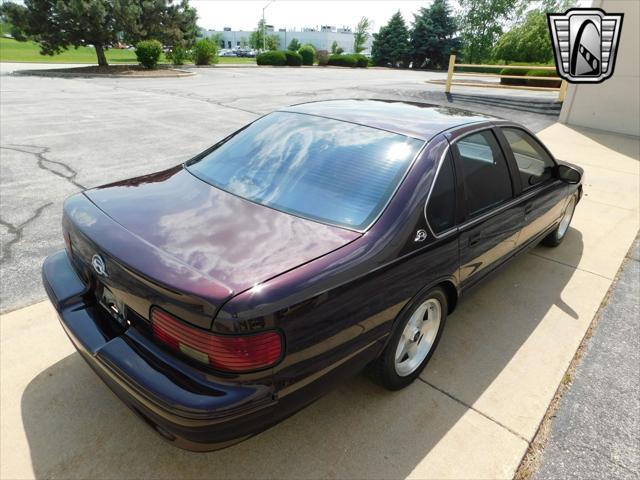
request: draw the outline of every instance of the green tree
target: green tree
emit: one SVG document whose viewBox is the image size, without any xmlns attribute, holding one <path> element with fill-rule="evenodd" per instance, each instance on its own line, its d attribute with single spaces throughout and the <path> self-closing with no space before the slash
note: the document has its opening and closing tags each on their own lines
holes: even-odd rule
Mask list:
<svg viewBox="0 0 640 480">
<path fill-rule="evenodd" d="M 546 14 L 538 10 L 527 13 L 525 22 L 513 28 L 500 37 L 493 50 L 493 57 L 497 60 L 503 60 L 509 62 L 524 62 L 547 63 L 553 60 L 553 52 L 547 22 Z"/>
<path fill-rule="evenodd" d="M 255 30 L 251 33 L 249 41 L 251 48 L 259 50 L 277 50 L 279 46 L 279 37 L 276 35 L 268 35 L 266 29 L 265 20 L 264 22 L 261 18 Z"/>
<path fill-rule="evenodd" d="M 124 42 L 134 44 L 142 40 L 151 39 L 157 39 L 164 45 L 173 46 L 178 45 L 188 48 L 192 46 L 199 34 L 199 30 L 197 26 L 197 11 L 189 5 L 188 0 L 182 0 L 175 2 L 171 0 L 113 0 L 118 26 L 122 32 Z"/>
<path fill-rule="evenodd" d="M 331 48 L 331 53 L 333 54 L 337 54 L 337 50 L 339 47 L 338 43 L 335 39 L 332 43 Z"/>
<path fill-rule="evenodd" d="M 363 16 L 357 25 L 354 34 L 354 53 L 360 53 L 365 50 L 365 45 L 369 37 L 369 31 L 371 28 L 371 23 L 368 18 Z"/>
<path fill-rule="evenodd" d="M 409 53 L 409 31 L 399 10 L 392 16 L 387 25 L 381 27 L 378 33 L 373 35 L 374 39 L 372 46 L 372 58 L 375 64 L 385 66 L 389 64 L 394 67 L 402 66 L 406 63 Z"/>
<path fill-rule="evenodd" d="M 458 18 L 459 30 L 463 44 L 463 53 L 466 63 L 478 63 L 490 58 L 492 48 L 503 32 L 503 27 L 510 22 L 519 5 L 519 0 L 458 0 L 463 13 Z"/>
<path fill-rule="evenodd" d="M 55 55 L 71 47 L 94 46 L 99 66 L 108 66 L 105 51 L 109 46 L 123 40 L 135 43 L 140 40 L 156 38 L 163 42 L 174 44 L 181 42 L 192 42 L 197 32 L 195 10 L 190 7 L 187 0 L 175 4 L 170 0 L 25 0 L 23 5 L 10 2 L 3 3 L 0 7 L 0 16 L 13 25 L 12 33 L 18 41 L 33 40 L 39 44 L 43 55 Z"/>
<path fill-rule="evenodd" d="M 286 48 L 290 51 L 294 51 L 297 52 L 300 48 L 302 46 L 300 42 L 295 38 L 293 38 L 289 44 L 288 48 Z"/>
<path fill-rule="evenodd" d="M 446 1 L 447 0 L 437 0 L 428 8 L 421 8 L 418 13 L 414 15 L 414 22 L 410 37 L 411 56 L 414 68 L 422 68 L 428 65 L 435 68 L 442 68 L 448 64 L 449 55 L 460 46 L 460 40 L 456 38 L 457 24 Z"/>
</svg>

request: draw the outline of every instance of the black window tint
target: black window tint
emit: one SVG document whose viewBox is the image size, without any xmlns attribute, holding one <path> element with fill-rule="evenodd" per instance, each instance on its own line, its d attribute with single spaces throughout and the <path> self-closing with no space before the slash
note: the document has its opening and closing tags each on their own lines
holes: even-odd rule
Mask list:
<svg viewBox="0 0 640 480">
<path fill-rule="evenodd" d="M 522 185 L 522 189 L 525 190 L 552 177 L 554 165 L 554 162 L 536 140 L 523 130 L 515 128 L 503 128 L 502 130 L 513 152 L 518 167 Z"/>
<path fill-rule="evenodd" d="M 495 137 L 491 131 L 484 131 L 464 137 L 455 144 L 461 161 L 462 175 L 464 180 L 466 203 L 469 216 L 473 216 L 483 212 L 500 203 L 512 197 L 512 190 L 509 173 L 506 162 Z"/>
<path fill-rule="evenodd" d="M 439 172 L 430 196 L 427 208 L 427 215 L 429 224 L 435 233 L 439 233 L 451 228 L 455 225 L 455 182 L 453 169 L 449 153 L 445 158 Z"/>
</svg>

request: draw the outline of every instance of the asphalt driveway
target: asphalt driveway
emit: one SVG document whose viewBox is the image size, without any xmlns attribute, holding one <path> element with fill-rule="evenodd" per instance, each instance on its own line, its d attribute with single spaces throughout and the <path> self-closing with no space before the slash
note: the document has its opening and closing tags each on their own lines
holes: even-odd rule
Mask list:
<svg viewBox="0 0 640 480">
<path fill-rule="evenodd" d="M 639 141 L 553 124 L 539 133 L 557 157 L 582 165 L 586 172 L 585 194 L 564 244 L 556 249 L 537 248 L 516 261 L 468 297 L 450 318 L 438 350 L 419 380 L 401 392 L 385 392 L 361 376 L 352 380 L 293 417 L 254 438 L 220 452 L 195 454 L 179 450 L 163 441 L 120 403 L 87 367 L 66 338 L 48 301 L 17 309 L 0 317 L 2 384 L 0 400 L 0 477 L 139 478 L 510 478 L 516 470 L 574 354 L 638 230 L 640 195 Z M 329 96 L 379 96 L 419 91 L 426 77 L 439 74 L 389 71 L 298 70 L 258 69 L 253 73 L 231 69 L 180 79 L 181 87 L 161 78 L 154 85 L 136 80 L 78 80 L 2 77 L 2 217 L 5 236 L 2 293 L 16 307 L 42 298 L 37 270 L 44 254 L 61 246 L 58 227 L 60 203 L 65 196 L 82 188 L 173 165 L 274 106 Z"/>
</svg>

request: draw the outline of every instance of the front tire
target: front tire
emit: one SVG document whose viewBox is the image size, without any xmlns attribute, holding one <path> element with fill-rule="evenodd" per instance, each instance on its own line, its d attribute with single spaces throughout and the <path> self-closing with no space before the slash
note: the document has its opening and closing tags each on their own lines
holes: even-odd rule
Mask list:
<svg viewBox="0 0 640 480">
<path fill-rule="evenodd" d="M 379 358 L 374 361 L 371 366 L 371 372 L 375 381 L 390 390 L 398 390 L 411 384 L 420 374 L 434 353 L 442 333 L 445 324 L 448 308 L 446 293 L 440 288 L 434 288 L 416 298 L 398 317 L 395 328 L 387 345 Z"/>
<path fill-rule="evenodd" d="M 575 209 L 577 201 L 575 195 L 572 195 L 566 207 L 562 218 L 556 229 L 540 242 L 547 246 L 556 247 L 561 244 L 565 237 L 572 219 Z"/>
</svg>

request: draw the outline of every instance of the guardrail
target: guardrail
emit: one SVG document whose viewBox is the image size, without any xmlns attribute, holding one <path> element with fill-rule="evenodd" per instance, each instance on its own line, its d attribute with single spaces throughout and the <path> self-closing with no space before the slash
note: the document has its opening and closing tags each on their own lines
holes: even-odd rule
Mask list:
<svg viewBox="0 0 640 480">
<path fill-rule="evenodd" d="M 568 86 L 567 82 L 559 77 L 541 77 L 521 75 L 503 75 L 499 73 L 484 73 L 462 72 L 455 72 L 455 69 L 461 67 L 478 67 L 501 70 L 507 68 L 511 69 L 528 70 L 532 69 L 541 70 L 551 70 L 556 71 L 556 67 L 550 66 L 524 65 L 497 65 L 475 64 L 455 64 L 456 56 L 451 54 L 450 58 L 445 89 L 445 93 L 450 93 L 452 85 L 488 88 L 499 88 L 528 90 L 547 91 L 558 91 L 558 101 L 563 102 L 566 96 Z M 534 79 L 537 81 L 556 81 L 561 80 L 561 87 L 543 87 L 495 84 L 475 82 L 457 82 L 453 81 L 454 74 L 456 76 L 483 77 L 493 77 L 517 79 Z"/>
</svg>

